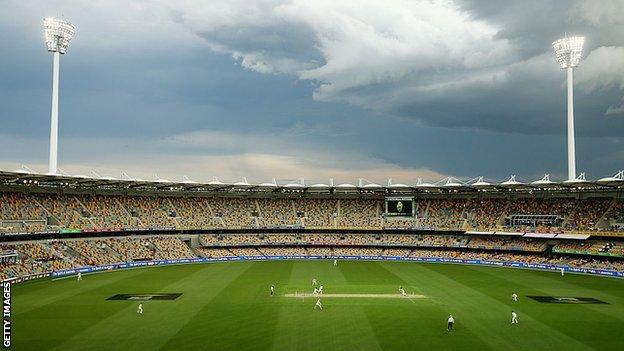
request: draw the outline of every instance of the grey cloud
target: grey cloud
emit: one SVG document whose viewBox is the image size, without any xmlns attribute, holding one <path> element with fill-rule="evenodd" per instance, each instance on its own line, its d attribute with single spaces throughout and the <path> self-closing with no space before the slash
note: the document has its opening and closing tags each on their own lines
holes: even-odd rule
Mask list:
<svg viewBox="0 0 624 351">
<path fill-rule="evenodd" d="M 263 73 L 295 73 L 301 70 L 308 69 L 322 65 L 323 58 L 314 45 L 309 45 L 315 42 L 314 33 L 307 27 L 285 23 L 281 26 L 272 25 L 268 26 L 251 25 L 239 26 L 231 26 L 200 32 L 199 35 L 217 48 L 225 48 L 232 53 L 235 58 L 243 60 L 247 59 L 248 68 L 255 68 Z M 260 65 L 268 67 L 265 69 L 258 69 Z"/>
<path fill-rule="evenodd" d="M 563 176 L 565 165 L 565 73 L 555 63 L 550 44 L 565 31 L 587 35 L 587 57 L 575 72 L 578 168 L 602 177 L 624 163 L 621 70 L 618 52 L 624 47 L 622 22 L 615 2 L 521 1 L 454 2 L 446 1 L 272 1 L 236 0 L 203 2 L 159 0 L 147 3 L 78 1 L 12 1 L 5 2 L 0 17 L 0 30 L 12 35 L 2 46 L 11 54 L 0 57 L 0 119 L 2 127 L 0 158 L 4 162 L 41 164 L 45 168 L 49 122 L 50 59 L 41 42 L 41 16 L 62 13 L 79 27 L 77 37 L 62 64 L 61 93 L 61 166 L 87 165 L 100 169 L 132 169 L 142 177 L 178 175 L 183 168 L 188 175 L 232 177 L 254 174 L 264 180 L 271 177 L 344 177 L 346 181 L 361 176 L 378 181 L 403 174 L 410 182 L 418 170 L 431 169 L 438 175 L 507 177 L 511 171 L 532 179 L 544 172 Z M 192 135 L 197 130 L 213 133 Z"/>
<path fill-rule="evenodd" d="M 380 115 L 397 117 L 428 125 L 448 128 L 477 129 L 528 134 L 564 134 L 559 118 L 564 112 L 564 92 L 561 88 L 565 78 L 554 61 L 550 43 L 565 32 L 585 34 L 588 38 L 586 52 L 589 60 L 578 68 L 577 107 L 579 111 L 579 124 L 588 135 L 619 135 L 624 125 L 616 121 L 596 121 L 597 117 L 613 110 L 622 93 L 622 87 L 605 84 L 601 95 L 592 94 L 592 88 L 582 88 L 583 83 L 593 84 L 605 77 L 605 71 L 590 60 L 591 56 L 607 58 L 607 64 L 615 67 L 611 72 L 624 63 L 624 59 L 614 55 L 606 57 L 603 46 L 619 52 L 624 44 L 624 38 L 615 34 L 622 23 L 617 17 L 605 12 L 615 2 L 608 2 L 603 9 L 600 2 L 540 1 L 459 1 L 459 8 L 445 2 L 390 3 L 368 9 L 336 6 L 345 12 L 326 11 L 325 17 L 316 13 L 330 7 L 325 3 L 305 4 L 295 1 L 262 6 L 259 15 L 224 21 L 216 25 L 195 20 L 195 28 L 210 27 L 200 33 L 203 38 L 242 60 L 244 67 L 264 73 L 288 73 L 317 84 L 313 96 L 318 101 L 344 102 L 370 110 Z M 403 21 L 419 26 L 408 30 L 394 15 L 396 8 L 405 11 Z M 275 21 L 260 20 L 265 16 Z M 369 14 L 377 10 L 376 18 Z M 421 31 L 424 36 L 412 35 Z"/>
</svg>

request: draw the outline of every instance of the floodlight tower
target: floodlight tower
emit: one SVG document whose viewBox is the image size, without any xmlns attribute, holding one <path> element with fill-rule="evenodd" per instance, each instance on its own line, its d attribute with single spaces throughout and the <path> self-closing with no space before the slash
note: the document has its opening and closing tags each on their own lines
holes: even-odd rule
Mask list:
<svg viewBox="0 0 624 351">
<path fill-rule="evenodd" d="M 57 158 L 58 136 L 58 101 L 59 79 L 59 72 L 60 54 L 66 54 L 70 42 L 75 32 L 75 26 L 63 20 L 52 18 L 45 18 L 43 22 L 44 28 L 46 46 L 48 51 L 53 53 L 53 79 L 52 92 L 51 115 L 50 145 L 49 154 L 49 174 L 57 174 Z"/>
<path fill-rule="evenodd" d="M 568 111 L 567 118 L 568 154 L 568 179 L 573 181 L 576 177 L 575 154 L 574 110 L 573 103 L 573 69 L 578 66 L 581 60 L 583 47 L 585 39 L 579 36 L 571 37 L 567 36 L 552 43 L 555 52 L 556 58 L 562 69 L 567 70 L 567 107 Z"/>
</svg>

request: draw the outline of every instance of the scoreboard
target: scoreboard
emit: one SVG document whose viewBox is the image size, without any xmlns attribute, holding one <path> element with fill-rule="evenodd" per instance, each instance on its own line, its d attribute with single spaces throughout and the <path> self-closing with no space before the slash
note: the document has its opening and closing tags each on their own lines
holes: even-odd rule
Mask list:
<svg viewBox="0 0 624 351">
<path fill-rule="evenodd" d="M 394 216 L 399 217 L 414 217 L 414 197 L 387 197 L 385 200 L 385 212 L 387 216 L 392 217 Z"/>
</svg>

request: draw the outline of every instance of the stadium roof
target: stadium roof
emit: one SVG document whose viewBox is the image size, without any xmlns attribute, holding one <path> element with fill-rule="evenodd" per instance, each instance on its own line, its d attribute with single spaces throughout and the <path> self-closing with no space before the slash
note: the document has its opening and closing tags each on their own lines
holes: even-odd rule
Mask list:
<svg viewBox="0 0 624 351">
<path fill-rule="evenodd" d="M 251 184 L 246 178 L 234 183 L 224 183 L 215 178 L 211 181 L 202 183 L 185 177 L 179 181 L 160 178 L 156 176 L 151 180 L 133 178 L 122 172 L 122 178 L 100 176 L 93 171 L 91 176 L 57 174 L 40 174 L 27 169 L 12 171 L 0 171 L 0 185 L 9 186 L 28 186 L 58 189 L 85 189 L 153 191 L 198 192 L 237 192 L 246 193 L 250 192 L 265 193 L 273 192 L 282 193 L 375 193 L 398 194 L 439 193 L 491 192 L 518 191 L 522 192 L 545 191 L 583 191 L 624 189 L 624 171 L 619 171 L 615 175 L 594 180 L 587 180 L 582 173 L 577 179 L 558 182 L 551 180 L 548 174 L 538 180 L 526 182 L 519 181 L 514 174 L 507 180 L 499 183 L 486 181 L 482 176 L 464 182 L 451 176 L 434 183 L 425 183 L 420 179 L 414 184 L 404 184 L 394 183 L 389 179 L 386 187 L 361 179 L 356 184 L 344 183 L 334 185 L 332 180 L 327 184 L 306 184 L 304 179 L 280 183 L 274 179 L 269 183 Z"/>
</svg>

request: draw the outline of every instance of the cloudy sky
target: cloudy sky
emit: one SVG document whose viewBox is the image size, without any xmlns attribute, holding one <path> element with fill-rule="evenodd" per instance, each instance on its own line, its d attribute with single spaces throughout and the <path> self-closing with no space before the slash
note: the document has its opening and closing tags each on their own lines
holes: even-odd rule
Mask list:
<svg viewBox="0 0 624 351">
<path fill-rule="evenodd" d="M 575 97 L 577 136 L 577 169 L 594 178 L 611 175 L 624 166 L 624 0 L 569 1 L 527 0 L 510 1 L 292 0 L 127 1 L 93 0 L 42 1 L 0 0 L 0 31 L 3 43 L 0 58 L 0 169 L 12 170 L 24 165 L 45 173 L 47 166 L 52 57 L 43 47 L 42 18 L 59 15 L 77 26 L 77 33 L 61 63 L 59 168 L 69 174 L 88 174 L 91 169 L 106 176 L 119 176 L 122 170 L 134 177 L 179 179 L 184 175 L 203 181 L 215 177 L 232 182 L 246 175 L 250 181 L 297 179 L 351 181 L 362 178 L 382 183 L 389 179 L 411 183 L 420 177 L 434 182 L 448 175 L 465 179 L 481 175 L 491 180 L 502 180 L 512 174 L 529 181 L 549 172 L 555 180 L 566 177 L 566 77 L 555 61 L 550 44 L 565 33 L 586 36 L 585 59 L 575 72 Z"/>
</svg>

